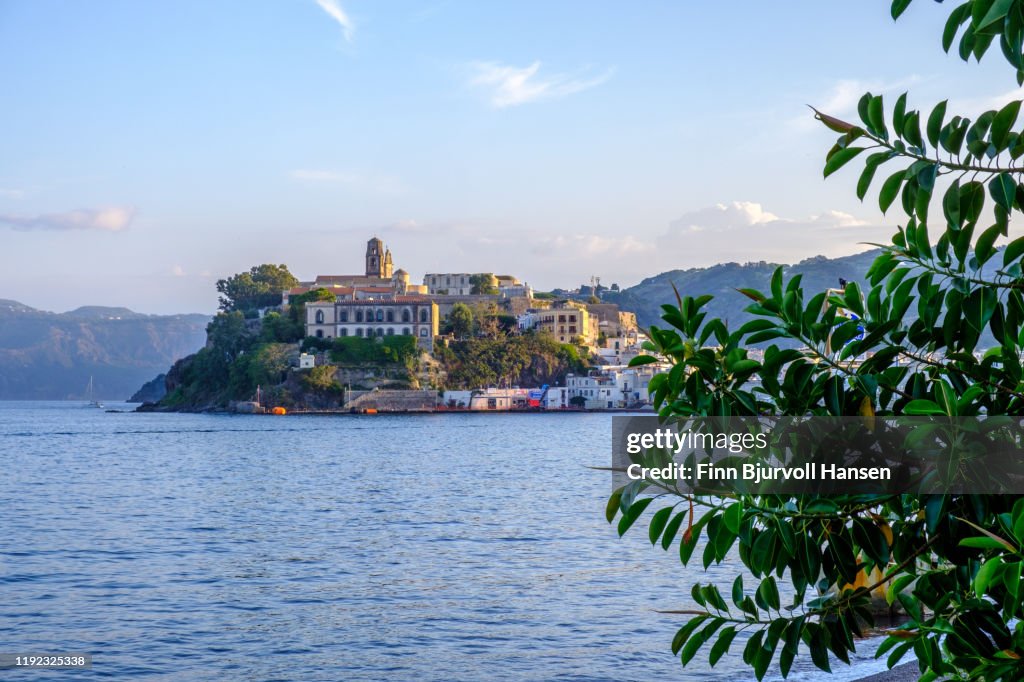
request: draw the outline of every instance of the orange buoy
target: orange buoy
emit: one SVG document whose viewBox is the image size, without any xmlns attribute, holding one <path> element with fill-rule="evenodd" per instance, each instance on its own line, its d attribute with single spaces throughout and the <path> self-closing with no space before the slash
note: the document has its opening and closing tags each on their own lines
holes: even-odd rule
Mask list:
<svg viewBox="0 0 1024 682">
<path fill-rule="evenodd" d="M 365 410 L 365 414 L 377 414 L 378 412 L 379 411 L 375 408 L 368 408 Z"/>
<path fill-rule="evenodd" d="M 282 407 L 278 406 L 273 408 L 272 407 L 271 413 L 274 415 L 285 415 L 286 413 L 286 409 Z"/>
</svg>

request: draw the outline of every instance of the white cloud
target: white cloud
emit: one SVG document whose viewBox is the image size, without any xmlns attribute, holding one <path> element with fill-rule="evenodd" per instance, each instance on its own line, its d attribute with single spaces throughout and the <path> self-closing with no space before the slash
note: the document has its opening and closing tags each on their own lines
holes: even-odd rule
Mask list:
<svg viewBox="0 0 1024 682">
<path fill-rule="evenodd" d="M 819 111 L 834 117 L 853 123 L 858 123 L 857 105 L 862 96 L 869 91 L 873 94 L 886 96 L 888 108 L 897 96 L 924 80 L 914 73 L 903 78 L 891 81 L 850 79 L 841 79 L 835 82 L 828 91 L 808 103 Z M 806 110 L 807 114 L 801 114 L 790 122 L 797 127 L 804 130 L 822 128 L 822 124 L 815 120 L 813 112 Z"/>
<path fill-rule="evenodd" d="M 174 265 L 171 271 L 171 274 L 176 277 L 183 277 L 187 274 L 183 266 L 179 265 Z"/>
<path fill-rule="evenodd" d="M 469 65 L 471 73 L 468 83 L 471 87 L 486 91 L 491 105 L 496 108 L 504 108 L 541 100 L 562 98 L 600 85 L 608 80 L 612 74 L 612 69 L 592 78 L 583 78 L 569 74 L 559 73 L 540 76 L 541 61 L 536 61 L 525 67 L 516 67 L 494 62 L 475 62 Z"/>
<path fill-rule="evenodd" d="M 82 209 L 60 213 L 30 216 L 7 214 L 0 214 L 0 225 L 19 230 L 90 230 L 116 232 L 128 229 L 135 215 L 135 209 L 131 207 L 110 207 L 99 209 Z"/>
<path fill-rule="evenodd" d="M 346 42 L 351 43 L 355 30 L 355 24 L 346 12 L 342 8 L 336 0 L 315 0 L 317 5 L 341 26 Z"/>
<path fill-rule="evenodd" d="M 788 218 L 778 216 L 766 210 L 759 203 L 739 201 L 726 205 L 722 204 L 690 212 L 670 224 L 668 230 L 657 238 L 659 262 L 664 269 L 704 266 L 722 262 L 769 261 L 783 263 L 795 263 L 805 258 L 817 255 L 836 257 L 868 249 L 864 242 L 885 242 L 892 230 L 891 226 L 870 223 L 842 211 L 830 210 L 806 217 Z"/>
</svg>

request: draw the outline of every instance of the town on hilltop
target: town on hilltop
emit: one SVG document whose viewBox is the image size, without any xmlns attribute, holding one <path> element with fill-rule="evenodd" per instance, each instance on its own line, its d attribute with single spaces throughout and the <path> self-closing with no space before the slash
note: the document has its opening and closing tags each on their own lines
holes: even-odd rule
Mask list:
<svg viewBox="0 0 1024 682">
<path fill-rule="evenodd" d="M 635 314 L 600 300 L 598 285 L 572 292 L 538 293 L 515 276 L 486 273 L 426 273 L 421 284 L 413 284 L 406 269 L 395 268 L 391 250 L 376 236 L 366 243 L 364 272 L 357 274 L 323 274 L 282 291 L 280 305 L 261 308 L 259 318 L 284 314 L 299 315 L 305 337 L 293 371 L 299 374 L 315 372 L 318 384 L 335 386 L 336 400 L 296 400 L 292 390 L 289 409 L 319 411 L 429 411 L 449 409 L 490 410 L 545 409 L 636 409 L 650 406 L 648 383 L 664 366 L 628 367 L 629 361 L 641 353 L 646 338 L 638 327 Z M 575 358 L 564 365 L 571 371 L 546 370 L 530 366 L 553 362 L 547 358 L 524 358 L 512 369 L 495 370 L 495 374 L 472 370 L 468 356 L 523 354 L 515 341 L 530 338 Z M 371 373 L 365 344 L 372 340 L 381 346 L 384 359 L 402 357 L 407 370 L 398 382 L 386 371 Z M 264 390 L 262 400 L 239 401 L 242 411 L 263 411 L 275 400 Z M 488 329 L 506 345 L 487 346 Z M 500 358 L 490 364 L 503 366 Z M 478 347 L 465 348 L 476 341 Z"/>
</svg>

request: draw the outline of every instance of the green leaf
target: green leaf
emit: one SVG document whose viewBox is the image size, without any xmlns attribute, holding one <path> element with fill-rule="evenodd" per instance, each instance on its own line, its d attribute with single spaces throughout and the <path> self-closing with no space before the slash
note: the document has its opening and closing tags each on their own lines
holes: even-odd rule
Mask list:
<svg viewBox="0 0 1024 682">
<path fill-rule="evenodd" d="M 944 51 L 948 53 L 960 27 L 970 16 L 970 8 L 973 2 L 969 1 L 963 3 L 952 12 L 948 18 L 944 27 L 942 38 L 942 46 Z"/>
<path fill-rule="evenodd" d="M 673 510 L 671 507 L 666 507 L 657 511 L 652 517 L 649 527 L 649 538 L 652 545 L 656 544 L 667 524 Z"/>
<path fill-rule="evenodd" d="M 985 230 L 978 238 L 975 245 L 975 256 L 981 265 L 988 261 L 995 252 L 994 243 L 998 237 L 1002 234 L 1002 228 L 998 225 L 993 225 Z"/>
<path fill-rule="evenodd" d="M 1024 236 L 1009 243 L 1003 253 L 1003 263 L 1004 267 L 1018 260 L 1024 253 Z"/>
<path fill-rule="evenodd" d="M 736 634 L 735 628 L 731 626 L 722 630 L 717 639 L 710 652 L 709 659 L 710 665 L 713 667 L 728 650 Z"/>
<path fill-rule="evenodd" d="M 616 514 L 618 513 L 622 491 L 622 488 L 615 490 L 610 497 L 606 506 L 606 518 L 609 524 L 613 521 Z"/>
<path fill-rule="evenodd" d="M 647 497 L 642 499 L 634 501 L 624 513 L 620 519 L 618 526 L 618 532 L 619 536 L 623 536 L 653 500 L 653 498 Z"/>
<path fill-rule="evenodd" d="M 901 186 L 905 178 L 905 171 L 898 171 L 887 178 L 883 184 L 879 194 L 879 206 L 882 212 L 885 213 L 897 197 Z"/>
<path fill-rule="evenodd" d="M 908 415 L 945 415 L 944 411 L 938 404 L 933 401 L 925 399 L 915 399 L 906 404 L 903 409 L 903 412 Z"/>
<path fill-rule="evenodd" d="M 1016 189 L 1016 185 L 1009 173 L 1001 173 L 990 181 L 989 186 L 990 193 L 994 201 L 1008 212 L 1012 210 Z"/>
<path fill-rule="evenodd" d="M 849 147 L 838 150 L 829 157 L 824 168 L 824 177 L 828 177 L 852 159 L 865 150 L 865 147 Z"/>
<path fill-rule="evenodd" d="M 676 514 L 667 526 L 662 536 L 662 545 L 663 549 L 667 550 L 676 536 L 682 523 L 688 515 L 688 511 L 681 511 Z"/>
<path fill-rule="evenodd" d="M 697 628 L 706 620 L 711 616 L 707 615 L 698 615 L 689 621 L 677 631 L 672 643 L 671 648 L 674 655 L 678 655 L 679 651 Z"/>
<path fill-rule="evenodd" d="M 1000 557 L 992 557 L 984 562 L 974 578 L 974 589 L 975 593 L 978 597 L 982 597 L 986 592 L 990 583 L 999 570 L 1002 565 L 1002 561 Z"/>
<path fill-rule="evenodd" d="M 870 97 L 867 110 L 869 126 L 879 137 L 886 138 L 888 137 L 884 116 L 884 107 L 882 94 Z"/>
<path fill-rule="evenodd" d="M 1005 148 L 1010 130 L 1016 121 L 1021 105 L 1021 101 L 1013 101 L 1004 106 L 996 115 L 993 121 L 990 135 L 992 143 L 999 149 Z"/>
<path fill-rule="evenodd" d="M 982 30 L 995 23 L 1004 19 L 1012 6 L 1014 0 L 995 0 L 991 5 L 989 10 L 975 27 L 976 32 Z"/>
<path fill-rule="evenodd" d="M 726 528 L 733 534 L 738 534 L 743 516 L 743 505 L 739 501 L 729 506 L 725 511 L 723 515 L 723 522 Z"/>
<path fill-rule="evenodd" d="M 911 3 L 911 0 L 893 0 L 891 7 L 891 15 L 894 20 L 898 19 L 904 12 Z"/>
<path fill-rule="evenodd" d="M 947 106 L 947 100 L 944 100 L 934 107 L 927 121 L 926 128 L 926 132 L 929 142 L 932 146 L 938 148 L 940 141 L 940 134 Z"/>
<path fill-rule="evenodd" d="M 868 163 L 862 172 L 857 183 L 856 192 L 858 199 L 863 200 L 868 190 L 878 167 L 878 165 Z"/>
<path fill-rule="evenodd" d="M 983 549 L 1007 549 L 1004 543 L 990 537 L 978 536 L 963 539 L 959 542 L 959 546 Z"/>
</svg>

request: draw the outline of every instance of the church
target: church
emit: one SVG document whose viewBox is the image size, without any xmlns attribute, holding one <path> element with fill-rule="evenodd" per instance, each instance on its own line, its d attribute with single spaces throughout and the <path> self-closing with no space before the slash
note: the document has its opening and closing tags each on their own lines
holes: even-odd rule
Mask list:
<svg viewBox="0 0 1024 682">
<path fill-rule="evenodd" d="M 392 254 L 381 239 L 374 237 L 367 242 L 365 257 L 365 274 L 335 275 L 319 275 L 312 281 L 304 282 L 283 293 L 283 303 L 287 306 L 290 296 L 305 293 L 313 289 L 324 288 L 336 293 L 340 299 L 362 299 L 401 295 L 426 295 L 427 286 L 410 284 L 408 273 L 402 269 L 394 270 Z"/>
</svg>

